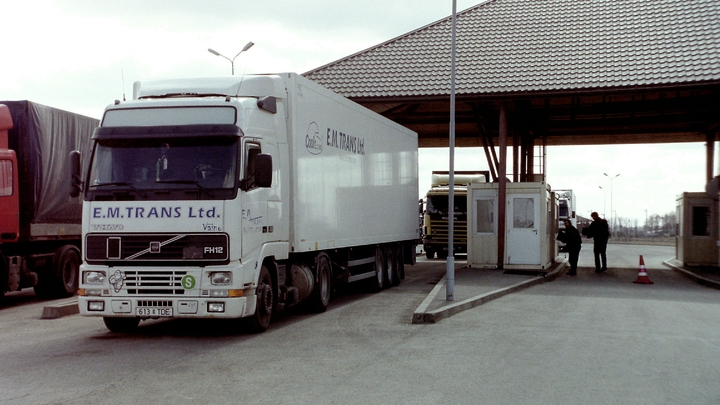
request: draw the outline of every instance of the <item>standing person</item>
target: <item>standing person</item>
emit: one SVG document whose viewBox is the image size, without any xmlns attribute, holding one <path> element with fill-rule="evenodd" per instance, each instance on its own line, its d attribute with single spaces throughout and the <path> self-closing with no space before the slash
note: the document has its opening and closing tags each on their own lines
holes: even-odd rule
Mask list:
<svg viewBox="0 0 720 405">
<path fill-rule="evenodd" d="M 582 238 L 577 229 L 573 226 L 571 221 L 565 218 L 564 222 L 565 226 L 564 235 L 564 239 L 569 255 L 570 270 L 566 275 L 577 275 L 577 265 L 582 243 Z"/>
<path fill-rule="evenodd" d="M 599 217 L 598 212 L 592 212 L 591 215 L 593 221 L 587 229 L 587 236 L 594 239 L 594 245 L 593 249 L 595 262 L 595 272 L 598 273 L 605 272 L 607 269 L 606 251 L 608 239 L 610 238 L 610 234 L 608 224 L 606 220 Z"/>
</svg>

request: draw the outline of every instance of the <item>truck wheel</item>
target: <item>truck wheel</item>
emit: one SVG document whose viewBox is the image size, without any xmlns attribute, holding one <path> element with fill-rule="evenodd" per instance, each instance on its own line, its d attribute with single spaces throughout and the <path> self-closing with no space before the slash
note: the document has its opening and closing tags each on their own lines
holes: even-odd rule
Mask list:
<svg viewBox="0 0 720 405">
<path fill-rule="evenodd" d="M 439 259 L 443 260 L 447 259 L 448 255 L 447 251 L 443 250 L 441 250 L 437 252 L 437 255 Z"/>
<path fill-rule="evenodd" d="M 435 255 L 435 252 L 433 250 L 427 249 L 426 250 L 426 258 L 429 259 L 433 259 Z"/>
<path fill-rule="evenodd" d="M 247 319 L 247 325 L 252 333 L 260 333 L 265 331 L 269 326 L 275 305 L 275 298 L 272 277 L 266 265 L 262 265 L 260 272 L 256 294 L 257 299 L 255 313 Z"/>
<path fill-rule="evenodd" d="M 393 276 L 393 286 L 398 286 L 404 277 L 404 267 L 401 248 L 395 248 L 394 251 L 394 258 L 395 256 L 393 271 L 394 275 Z"/>
<path fill-rule="evenodd" d="M 384 283 L 386 288 L 389 288 L 395 285 L 396 281 L 395 271 L 396 263 L 393 247 L 387 247 L 383 249 L 384 263 L 384 268 L 385 278 Z"/>
<path fill-rule="evenodd" d="M 372 282 L 373 282 L 372 286 L 374 291 L 380 291 L 385 287 L 384 262 L 383 254 L 382 249 L 378 246 L 377 248 L 376 246 L 374 267 L 375 273 L 375 277 Z"/>
<path fill-rule="evenodd" d="M 318 256 L 317 263 L 317 273 L 315 285 L 312 293 L 309 299 L 309 307 L 311 311 L 318 313 L 325 312 L 329 304 L 331 293 L 332 266 L 328 254 L 322 253 Z"/>
<path fill-rule="evenodd" d="M 140 320 L 139 318 L 125 318 L 107 317 L 103 317 L 103 320 L 106 326 L 110 331 L 120 333 L 128 333 L 132 332 L 136 329 L 139 324 Z"/>
<path fill-rule="evenodd" d="M 72 247 L 64 247 L 59 253 L 57 257 L 58 259 L 55 264 L 56 286 L 57 295 L 62 298 L 72 296 L 77 292 L 78 286 L 80 260 L 77 251 Z"/>
</svg>

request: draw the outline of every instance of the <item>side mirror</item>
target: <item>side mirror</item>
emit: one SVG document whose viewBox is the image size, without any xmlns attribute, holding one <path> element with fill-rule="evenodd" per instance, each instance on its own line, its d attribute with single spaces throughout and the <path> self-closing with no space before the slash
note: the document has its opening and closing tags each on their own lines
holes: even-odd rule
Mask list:
<svg viewBox="0 0 720 405">
<path fill-rule="evenodd" d="M 272 156 L 268 154 L 263 154 L 261 153 L 256 156 L 255 166 L 256 170 L 256 183 L 258 187 L 262 187 L 264 188 L 271 187 L 272 183 L 272 173 L 273 169 L 272 164 Z"/>
<path fill-rule="evenodd" d="M 74 198 L 79 196 L 82 191 L 82 183 L 81 172 L 82 168 L 81 157 L 81 153 L 76 150 L 69 152 L 71 183 L 70 196 Z"/>
</svg>

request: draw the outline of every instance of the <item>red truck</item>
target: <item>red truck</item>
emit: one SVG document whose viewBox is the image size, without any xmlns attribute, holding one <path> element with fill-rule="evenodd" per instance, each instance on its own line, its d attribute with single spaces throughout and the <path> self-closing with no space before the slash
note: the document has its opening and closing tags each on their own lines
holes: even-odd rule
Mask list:
<svg viewBox="0 0 720 405">
<path fill-rule="evenodd" d="M 100 124 L 98 120 L 28 101 L 0 101 L 0 301 L 6 293 L 32 287 L 40 298 L 55 298 L 73 296 L 77 292 L 79 267 L 80 263 L 82 199 L 70 197 L 71 179 L 71 161 L 68 157 L 72 150 L 88 151 L 93 130 Z"/>
</svg>

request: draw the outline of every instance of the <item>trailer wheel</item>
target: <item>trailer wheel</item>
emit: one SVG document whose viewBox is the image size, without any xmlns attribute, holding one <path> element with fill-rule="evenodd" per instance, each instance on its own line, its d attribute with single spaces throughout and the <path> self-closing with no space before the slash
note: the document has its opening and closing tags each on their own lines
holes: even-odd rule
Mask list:
<svg viewBox="0 0 720 405">
<path fill-rule="evenodd" d="M 376 246 L 374 267 L 375 273 L 375 277 L 372 282 L 373 282 L 372 286 L 374 291 L 380 291 L 385 287 L 384 262 L 383 254 L 382 249 L 378 246 L 377 248 Z"/>
<path fill-rule="evenodd" d="M 396 267 L 396 261 L 394 249 L 391 247 L 387 247 L 383 249 L 384 263 L 384 268 L 385 278 L 384 282 L 386 289 L 396 285 L 396 277 L 395 273 Z"/>
<path fill-rule="evenodd" d="M 425 254 L 426 252 L 426 258 L 429 259 L 433 259 L 435 255 L 435 253 L 434 251 L 430 249 L 426 249 Z"/>
<path fill-rule="evenodd" d="M 65 246 L 59 253 L 57 262 L 55 264 L 56 285 L 57 295 L 62 298 L 73 296 L 77 291 L 78 287 L 80 259 L 78 254 L 74 247 L 70 246 Z"/>
<path fill-rule="evenodd" d="M 308 302 L 310 310 L 318 313 L 325 312 L 329 304 L 331 293 L 332 266 L 329 258 L 326 253 L 321 253 L 317 258 L 316 280 L 314 288 Z"/>
<path fill-rule="evenodd" d="M 118 333 L 128 333 L 132 332 L 136 329 L 140 322 L 140 318 L 125 318 L 107 317 L 103 317 L 103 320 L 106 326 L 110 331 Z"/>
<path fill-rule="evenodd" d="M 256 333 L 264 332 L 268 328 L 273 315 L 273 311 L 275 306 L 275 298 L 272 277 L 267 267 L 263 264 L 261 268 L 256 293 L 257 299 L 255 313 L 246 320 L 247 325 L 251 332 Z"/>
</svg>

